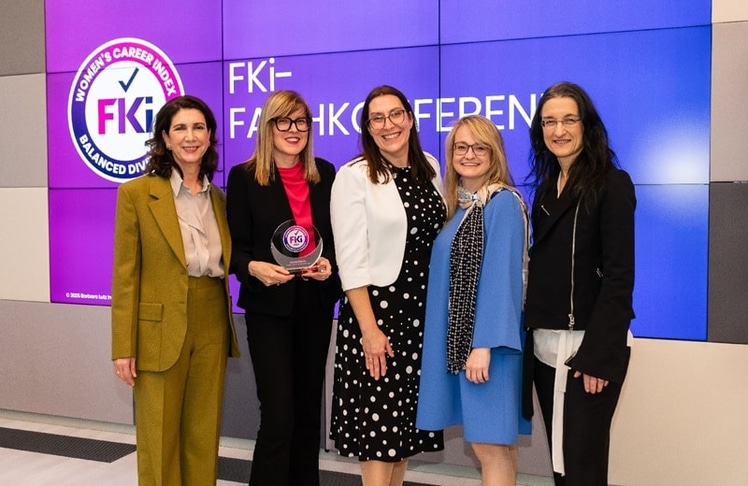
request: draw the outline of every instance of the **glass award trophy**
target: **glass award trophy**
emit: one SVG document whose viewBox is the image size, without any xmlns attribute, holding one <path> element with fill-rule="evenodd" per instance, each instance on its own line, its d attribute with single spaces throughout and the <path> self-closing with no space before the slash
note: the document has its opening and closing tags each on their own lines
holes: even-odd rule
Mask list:
<svg viewBox="0 0 748 486">
<path fill-rule="evenodd" d="M 280 224 L 273 233 L 270 244 L 272 254 L 277 263 L 292 273 L 299 273 L 304 269 L 313 267 L 320 257 L 323 250 L 323 241 L 317 229 L 313 227 L 311 232 L 296 223 L 292 218 Z"/>
</svg>

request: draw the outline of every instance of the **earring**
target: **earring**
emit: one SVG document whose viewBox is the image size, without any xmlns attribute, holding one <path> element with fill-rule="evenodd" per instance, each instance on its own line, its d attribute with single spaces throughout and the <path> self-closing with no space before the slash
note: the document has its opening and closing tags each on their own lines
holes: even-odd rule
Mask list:
<svg viewBox="0 0 748 486">
<path fill-rule="evenodd" d="M 171 145 L 168 145 L 166 146 L 167 150 L 171 151 Z"/>
</svg>

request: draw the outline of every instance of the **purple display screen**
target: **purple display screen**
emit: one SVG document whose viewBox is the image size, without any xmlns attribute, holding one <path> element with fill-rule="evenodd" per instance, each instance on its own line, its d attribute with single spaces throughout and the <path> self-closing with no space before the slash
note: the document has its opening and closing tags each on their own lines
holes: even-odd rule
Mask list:
<svg viewBox="0 0 748 486">
<path fill-rule="evenodd" d="M 290 2 L 282 5 L 227 0 L 214 6 L 190 1 L 178 8 L 136 0 L 120 7 L 87 0 L 71 5 L 46 1 L 51 294 L 52 302 L 109 305 L 115 197 L 117 184 L 141 174 L 154 114 L 169 98 L 186 92 L 204 99 L 217 115 L 221 169 L 213 181 L 224 187 L 228 168 L 248 159 L 253 153 L 261 105 L 275 90 L 290 89 L 300 92 L 312 109 L 315 154 L 340 166 L 359 153 L 360 111 L 365 96 L 374 87 L 386 83 L 401 89 L 412 103 L 423 147 L 444 163 L 444 141 L 452 123 L 465 114 L 479 113 L 490 118 L 502 132 L 515 181 L 521 184 L 528 172 L 528 126 L 544 88 L 562 79 L 579 83 L 590 93 L 607 127 L 613 149 L 637 186 L 637 271 L 634 331 L 637 336 L 695 339 L 706 339 L 706 303 L 710 110 L 711 3 L 706 1 L 644 3 L 638 0 L 626 5 L 641 15 L 623 15 L 605 3 L 585 1 L 563 6 L 563 23 L 559 5 L 482 0 L 466 3 L 455 0 L 402 2 L 384 9 L 370 1 L 333 5 L 322 2 Z M 675 282 L 691 282 L 687 285 L 654 285 L 653 274 Z"/>
</svg>

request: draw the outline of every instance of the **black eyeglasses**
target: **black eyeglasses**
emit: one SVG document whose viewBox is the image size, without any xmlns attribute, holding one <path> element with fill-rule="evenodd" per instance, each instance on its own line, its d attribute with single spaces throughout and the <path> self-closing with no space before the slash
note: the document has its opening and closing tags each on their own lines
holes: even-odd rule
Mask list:
<svg viewBox="0 0 748 486">
<path fill-rule="evenodd" d="M 401 124 L 404 121 L 406 112 L 403 108 L 393 110 L 387 115 L 380 114 L 376 114 L 370 117 L 367 121 L 367 123 L 370 129 L 379 130 L 385 127 L 387 118 L 392 122 L 390 123 L 397 125 Z"/>
<path fill-rule="evenodd" d="M 309 132 L 311 124 L 311 119 L 307 117 L 301 117 L 296 119 L 292 119 L 288 117 L 279 117 L 272 120 L 279 131 L 284 132 L 290 131 L 292 125 L 295 125 L 297 131 L 302 132 Z"/>
</svg>

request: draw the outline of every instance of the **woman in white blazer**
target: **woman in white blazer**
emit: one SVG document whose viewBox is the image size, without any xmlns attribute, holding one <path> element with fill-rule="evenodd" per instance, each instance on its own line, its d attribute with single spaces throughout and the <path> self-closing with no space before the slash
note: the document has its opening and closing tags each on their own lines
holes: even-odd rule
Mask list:
<svg viewBox="0 0 748 486">
<path fill-rule="evenodd" d="M 340 277 L 346 295 L 339 312 L 331 436 L 342 455 L 359 457 L 364 486 L 402 485 L 408 457 L 421 452 L 441 450 L 443 445 L 442 433 L 419 431 L 415 426 L 428 268 L 432 242 L 445 221 L 446 211 L 441 194 L 441 182 L 437 161 L 421 149 L 411 106 L 400 90 L 383 85 L 369 93 L 362 110 L 361 118 L 363 154 L 341 168 L 332 189 L 331 217 Z"/>
</svg>

